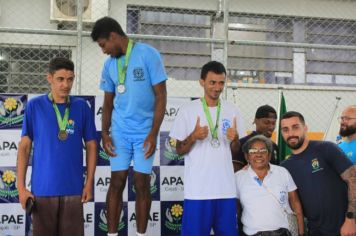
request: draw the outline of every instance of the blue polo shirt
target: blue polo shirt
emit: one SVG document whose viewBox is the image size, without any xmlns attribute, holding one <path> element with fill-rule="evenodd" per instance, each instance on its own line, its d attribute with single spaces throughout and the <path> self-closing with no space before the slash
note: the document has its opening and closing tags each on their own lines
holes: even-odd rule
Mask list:
<svg viewBox="0 0 356 236">
<path fill-rule="evenodd" d="M 125 60 L 126 54 L 119 58 L 109 57 L 105 62 L 102 73 L 102 78 L 100 84 L 100 89 L 106 92 L 115 93 L 114 103 L 114 107 L 112 115 L 111 128 L 114 135 L 121 134 L 132 137 L 145 138 L 152 128 L 155 105 L 155 95 L 152 87 L 168 79 L 159 53 L 155 48 L 143 43 L 136 42 L 133 47 L 128 65 L 125 83 L 126 90 L 123 94 L 118 93 L 117 89 L 119 81 L 118 78 L 118 68 L 117 63 L 119 59 L 123 65 Z"/>
<path fill-rule="evenodd" d="M 334 236 L 339 234 L 339 231 L 344 221 L 348 205 L 348 189 L 347 185 L 340 176 L 345 170 L 352 166 L 351 162 L 339 148 L 335 143 L 318 141 L 310 141 L 308 147 L 301 153 L 296 155 L 292 155 L 280 165 L 287 168 L 297 186 L 303 209 L 303 212 L 308 221 L 308 228 L 319 235 Z"/>
<path fill-rule="evenodd" d="M 356 139 L 349 141 L 346 140 L 340 143 L 339 146 L 344 152 L 349 159 L 354 163 L 352 164 L 356 164 Z"/>
<path fill-rule="evenodd" d="M 51 102 L 47 94 L 31 99 L 26 106 L 22 130 L 22 136 L 28 136 L 33 142 L 32 176 L 31 177 L 31 191 L 36 196 L 53 196 L 76 195 L 82 195 L 84 181 L 83 174 L 83 142 L 91 141 L 96 139 L 96 132 L 93 115 L 88 105 L 83 99 L 70 96 L 70 111 L 66 130 L 68 134 L 67 140 L 63 141 L 59 140 L 58 135 L 59 129 L 55 112 Z M 63 118 L 66 106 L 65 102 L 64 104 L 57 104 Z"/>
</svg>

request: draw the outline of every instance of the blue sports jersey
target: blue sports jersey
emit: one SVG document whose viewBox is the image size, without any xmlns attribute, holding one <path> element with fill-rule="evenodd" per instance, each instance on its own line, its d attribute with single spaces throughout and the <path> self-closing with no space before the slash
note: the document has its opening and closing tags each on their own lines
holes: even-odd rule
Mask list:
<svg viewBox="0 0 356 236">
<path fill-rule="evenodd" d="M 346 140 L 340 143 L 339 146 L 344 152 L 348 158 L 352 161 L 353 164 L 356 164 L 356 139 L 351 141 L 346 141 Z"/>
<path fill-rule="evenodd" d="M 126 90 L 123 94 L 118 93 L 117 88 L 119 82 L 118 77 L 117 58 L 109 57 L 106 61 L 102 73 L 102 78 L 100 84 L 100 89 L 106 92 L 115 93 L 114 106 L 112 117 L 111 127 L 114 134 L 120 134 L 127 135 L 131 137 L 144 138 L 150 132 L 153 122 L 153 118 L 155 106 L 155 98 L 154 91 L 152 86 L 156 85 L 163 81 L 167 80 L 167 76 L 159 52 L 149 45 L 142 43 L 135 43 L 133 48 L 131 54 L 127 70 L 125 84 Z M 125 59 L 125 54 L 118 59 L 123 63 Z"/>
<path fill-rule="evenodd" d="M 38 97 L 31 99 L 26 106 L 22 132 L 22 136 L 28 136 L 33 142 L 33 158 L 32 162 L 31 191 L 36 196 L 53 196 L 76 195 L 81 195 L 84 181 L 83 174 L 83 142 L 95 140 L 96 130 L 91 110 L 83 99 L 70 96 L 70 111 L 66 130 L 68 134 L 67 140 L 63 141 L 59 140 L 58 135 L 59 129 L 55 112 L 53 108 L 52 103 L 46 94 Z M 63 118 L 66 104 L 57 104 Z"/>
</svg>

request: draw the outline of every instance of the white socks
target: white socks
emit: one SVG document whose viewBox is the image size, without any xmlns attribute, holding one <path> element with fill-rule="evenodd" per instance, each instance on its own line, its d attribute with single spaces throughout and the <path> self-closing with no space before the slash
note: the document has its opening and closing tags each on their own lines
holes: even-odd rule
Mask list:
<svg viewBox="0 0 356 236">
<path fill-rule="evenodd" d="M 107 236 L 118 236 L 118 233 L 108 233 Z M 136 236 L 146 236 L 146 233 L 142 233 L 144 234 L 136 232 Z"/>
</svg>

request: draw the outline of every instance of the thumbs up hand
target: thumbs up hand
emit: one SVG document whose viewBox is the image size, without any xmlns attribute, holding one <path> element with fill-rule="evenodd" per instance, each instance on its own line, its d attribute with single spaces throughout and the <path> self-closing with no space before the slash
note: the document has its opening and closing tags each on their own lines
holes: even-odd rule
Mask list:
<svg viewBox="0 0 356 236">
<path fill-rule="evenodd" d="M 228 140 L 232 141 L 239 138 L 237 130 L 237 124 L 236 117 L 233 118 L 232 127 L 228 128 L 226 134 Z"/>
<path fill-rule="evenodd" d="M 197 120 L 194 130 L 192 134 L 193 139 L 196 140 L 201 140 L 205 139 L 208 135 L 209 131 L 208 126 L 200 126 L 200 118 L 198 115 Z"/>
</svg>

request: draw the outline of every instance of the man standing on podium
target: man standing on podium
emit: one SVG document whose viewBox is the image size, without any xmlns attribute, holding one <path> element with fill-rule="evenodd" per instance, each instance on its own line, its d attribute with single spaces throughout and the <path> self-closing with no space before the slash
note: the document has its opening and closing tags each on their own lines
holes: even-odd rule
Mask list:
<svg viewBox="0 0 356 236">
<path fill-rule="evenodd" d="M 147 226 L 151 203 L 150 178 L 156 146 L 156 140 L 164 115 L 167 97 L 166 90 L 166 82 L 167 78 L 160 54 L 156 49 L 144 43 L 136 42 L 128 38 L 117 21 L 109 17 L 100 18 L 95 24 L 91 34 L 92 39 L 97 43 L 104 53 L 109 55 L 103 67 L 100 89 L 104 91 L 104 99 L 102 121 L 102 139 L 105 152 L 110 156 L 111 174 L 111 180 L 106 201 L 107 206 L 108 234 L 114 236 L 118 234 L 117 230 L 123 201 L 122 197 L 128 174 L 128 169 L 133 160 L 134 182 L 136 194 L 136 200 L 135 204 L 137 227 L 136 235 L 141 236 L 146 235 Z"/>
<path fill-rule="evenodd" d="M 177 140 L 176 150 L 179 155 L 184 155 L 185 166 L 184 181 L 185 185 L 184 194 L 184 204 L 182 230 L 182 236 L 205 235 L 209 235 L 212 228 L 214 231 L 215 235 L 237 236 L 236 205 L 236 194 L 232 161 L 232 152 L 235 156 L 240 147 L 239 140 L 239 134 L 244 135 L 243 124 L 239 110 L 234 105 L 220 99 L 220 95 L 224 88 L 226 77 L 226 71 L 224 65 L 216 61 L 211 61 L 202 66 L 201 76 L 199 81 L 204 90 L 204 96 L 191 102 L 180 109 L 170 133 L 171 137 Z"/>
<path fill-rule="evenodd" d="M 56 235 L 60 236 L 71 235 L 84 235 L 83 204 L 92 199 L 93 195 L 94 174 L 96 166 L 97 145 L 96 140 L 96 132 L 93 114 L 84 99 L 69 96 L 74 80 L 74 65 L 71 60 L 64 58 L 55 58 L 50 61 L 47 79 L 50 85 L 50 93 L 31 99 L 26 106 L 22 130 L 22 135 L 18 150 L 17 169 L 19 200 L 24 209 L 27 201 L 34 200 L 34 207 L 32 213 L 34 236 L 47 235 Z M 25 179 L 31 153 L 32 145 L 33 145 L 31 192 L 26 189 Z M 83 139 L 86 147 L 86 155 L 87 177 L 84 184 L 83 171 Z"/>
</svg>

